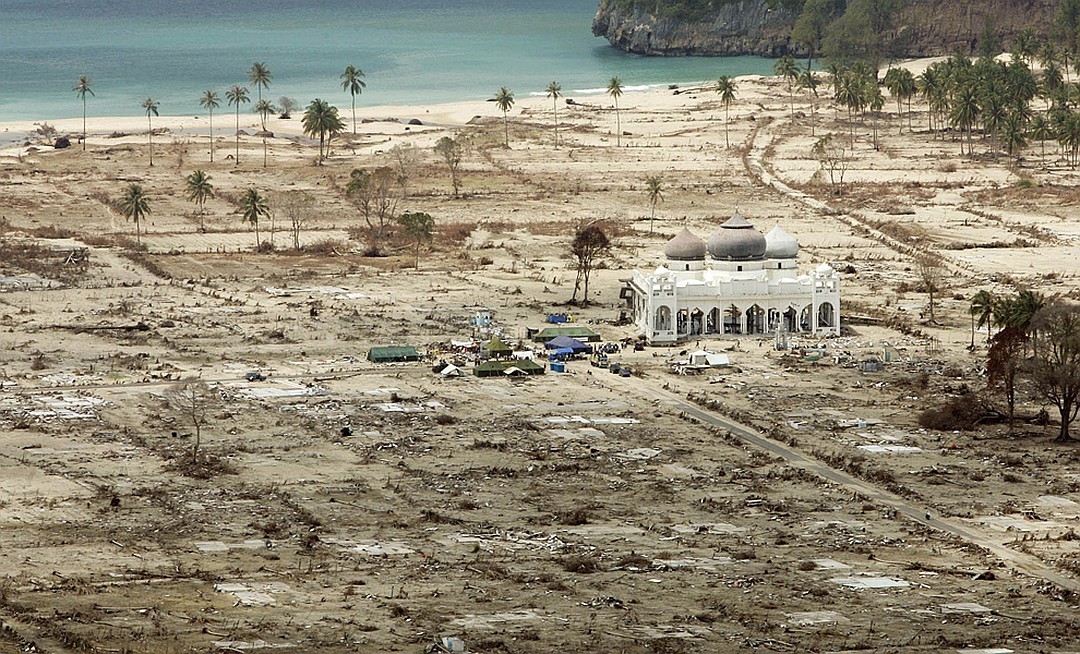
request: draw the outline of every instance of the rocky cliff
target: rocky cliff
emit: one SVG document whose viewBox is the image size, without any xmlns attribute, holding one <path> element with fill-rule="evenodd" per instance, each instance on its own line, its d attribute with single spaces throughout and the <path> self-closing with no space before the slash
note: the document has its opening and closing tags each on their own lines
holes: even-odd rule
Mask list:
<svg viewBox="0 0 1080 654">
<path fill-rule="evenodd" d="M 789 33 L 798 13 L 767 9 L 767 0 L 741 0 L 724 4 L 704 18 L 688 20 L 650 13 L 643 3 L 617 3 L 612 0 L 601 0 L 592 28 L 594 35 L 605 37 L 616 47 L 638 54 L 670 56 L 699 55 L 703 56 L 754 55 L 773 57 L 797 51 L 790 42 Z M 1057 7 L 1057 0 L 985 0 L 977 3 L 966 0 L 909 0 L 895 18 L 893 31 L 889 36 L 895 40 L 898 56 L 929 56 L 950 54 L 960 49 L 974 53 L 988 17 L 1004 48 L 1008 47 L 1019 32 L 1029 25 L 1044 35 Z"/>
</svg>

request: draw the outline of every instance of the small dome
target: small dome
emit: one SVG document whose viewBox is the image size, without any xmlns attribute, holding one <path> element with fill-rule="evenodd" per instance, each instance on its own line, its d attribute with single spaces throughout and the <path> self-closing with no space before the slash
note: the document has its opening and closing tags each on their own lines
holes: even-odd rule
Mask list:
<svg viewBox="0 0 1080 654">
<path fill-rule="evenodd" d="M 715 260 L 740 261 L 753 260 L 762 258 L 766 251 L 767 245 L 765 237 L 737 212 L 731 218 L 722 225 L 709 239 L 707 249 Z"/>
<path fill-rule="evenodd" d="M 792 259 L 796 258 L 799 252 L 799 245 L 796 239 L 779 225 L 775 225 L 765 237 L 767 245 L 765 254 L 765 258 L 770 259 Z"/>
<path fill-rule="evenodd" d="M 826 276 L 831 276 L 835 274 L 835 270 L 827 263 L 824 263 L 817 267 L 816 271 L 819 275 Z"/>
<path fill-rule="evenodd" d="M 704 259 L 706 252 L 706 243 L 687 229 L 685 227 L 681 232 L 672 239 L 665 245 L 664 252 L 665 257 L 669 260 L 687 261 Z"/>
</svg>

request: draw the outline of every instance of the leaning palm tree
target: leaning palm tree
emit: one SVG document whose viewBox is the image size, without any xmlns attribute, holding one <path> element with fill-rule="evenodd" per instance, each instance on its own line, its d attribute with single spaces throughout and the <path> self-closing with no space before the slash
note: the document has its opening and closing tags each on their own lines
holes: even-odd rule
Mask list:
<svg viewBox="0 0 1080 654">
<path fill-rule="evenodd" d="M 271 83 L 272 75 L 270 69 L 262 62 L 253 63 L 248 73 L 249 80 L 252 85 L 256 87 L 258 94 L 257 100 L 262 101 L 262 90 L 268 88 Z"/>
<path fill-rule="evenodd" d="M 717 81 L 716 92 L 719 94 L 721 103 L 725 106 L 725 143 L 726 147 L 730 147 L 728 127 L 729 127 L 729 111 L 730 105 L 734 102 L 737 97 L 737 91 L 736 84 L 731 76 L 723 75 Z"/>
<path fill-rule="evenodd" d="M 141 246 L 141 234 L 140 227 L 142 219 L 146 216 L 150 214 L 149 201 L 142 188 L 139 184 L 132 183 L 128 186 L 124 196 L 120 199 L 119 206 L 124 216 L 133 221 L 136 227 L 137 237 L 137 241 Z"/>
<path fill-rule="evenodd" d="M 220 99 L 216 92 L 212 90 L 205 90 L 200 99 L 200 105 L 209 110 L 209 133 L 210 155 L 210 162 L 213 162 L 214 158 L 213 121 L 213 109 L 220 107 Z"/>
<path fill-rule="evenodd" d="M 340 77 L 343 90 L 349 92 L 351 96 L 352 104 L 353 134 L 357 134 L 355 107 L 355 99 L 356 95 L 361 94 L 366 85 L 362 78 L 364 77 L 363 71 L 352 65 L 348 65 Z"/>
<path fill-rule="evenodd" d="M 276 109 L 272 103 L 268 100 L 259 100 L 254 109 L 260 116 L 263 128 L 261 134 L 264 153 L 264 169 L 267 165 L 267 146 L 266 129 L 265 125 L 268 116 L 274 113 Z"/>
<path fill-rule="evenodd" d="M 792 117 L 794 117 L 794 86 L 799 74 L 799 68 L 793 56 L 786 55 L 778 59 L 774 67 L 774 74 L 785 79 L 788 84 Z"/>
<path fill-rule="evenodd" d="M 302 123 L 304 134 L 313 138 L 317 136 L 319 140 L 319 156 L 318 163 L 321 164 L 329 153 L 329 142 L 336 135 L 344 131 L 345 127 L 338 114 L 338 109 L 323 100 L 317 98 L 310 103 L 303 116 Z"/>
<path fill-rule="evenodd" d="M 244 222 L 253 225 L 255 230 L 256 244 L 256 252 L 260 249 L 261 243 L 259 233 L 259 223 L 262 218 L 269 216 L 270 210 L 266 199 L 253 187 L 247 190 L 240 198 L 241 215 Z"/>
<path fill-rule="evenodd" d="M 215 197 L 214 187 L 211 182 L 211 177 L 202 170 L 196 170 L 185 178 L 188 200 L 197 204 L 200 226 L 200 232 L 205 230 L 203 219 L 204 213 L 204 207 L 206 200 Z"/>
<path fill-rule="evenodd" d="M 225 92 L 229 106 L 236 106 L 235 160 L 234 165 L 239 165 L 239 115 L 240 105 L 250 101 L 247 88 L 240 85 L 234 85 Z"/>
<path fill-rule="evenodd" d="M 153 152 L 152 137 L 153 133 L 152 122 L 152 116 L 159 116 L 158 112 L 159 102 L 155 101 L 151 97 L 147 97 L 140 105 L 144 109 L 148 119 L 148 131 L 149 153 L 149 165 L 153 167 Z"/>
<path fill-rule="evenodd" d="M 512 92 L 505 87 L 501 87 L 494 97 L 493 100 L 498 108 L 504 113 L 504 145 L 509 148 L 508 137 L 508 125 L 507 112 L 514 106 L 514 96 Z"/>
<path fill-rule="evenodd" d="M 558 149 L 559 142 L 558 133 L 558 121 L 557 106 L 558 98 L 561 97 L 561 85 L 555 81 L 551 81 L 546 90 L 548 98 L 552 99 L 553 103 L 554 119 L 554 137 L 555 149 Z"/>
<path fill-rule="evenodd" d="M 621 80 L 618 76 L 614 76 L 609 81 L 607 88 L 607 92 L 613 99 L 616 112 L 617 122 L 616 137 L 617 135 L 617 146 L 621 145 L 621 119 L 618 101 L 623 92 L 623 84 Z"/>
<path fill-rule="evenodd" d="M 94 96 L 91 86 L 91 80 L 84 75 L 79 77 L 77 82 L 73 89 L 82 101 L 83 107 L 83 122 L 82 139 L 83 151 L 86 151 L 86 134 L 87 136 L 86 121 L 87 108 L 86 98 L 87 94 Z"/>
<path fill-rule="evenodd" d="M 657 204 L 664 199 L 662 194 L 663 190 L 663 178 L 657 174 L 646 178 L 646 193 L 651 206 L 650 225 L 650 233 L 652 233 L 656 209 Z"/>
<path fill-rule="evenodd" d="M 984 325 L 987 330 L 987 343 L 990 340 L 995 308 L 998 306 L 998 301 L 988 290 L 979 290 L 972 298 L 969 309 L 969 313 L 975 321 L 972 338 L 972 347 L 974 347 L 974 329 L 981 329 Z"/>
</svg>

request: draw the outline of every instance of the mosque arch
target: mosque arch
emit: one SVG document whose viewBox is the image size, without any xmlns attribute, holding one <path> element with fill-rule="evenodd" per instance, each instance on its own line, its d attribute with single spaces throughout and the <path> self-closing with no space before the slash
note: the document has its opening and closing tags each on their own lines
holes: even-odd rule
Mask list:
<svg viewBox="0 0 1080 654">
<path fill-rule="evenodd" d="M 818 308 L 818 314 L 817 327 L 822 328 L 832 328 L 836 326 L 835 319 L 836 310 L 831 302 L 822 302 Z"/>
<path fill-rule="evenodd" d="M 812 305 L 806 305 L 801 311 L 799 317 L 799 331 L 807 332 L 812 331 L 813 307 Z"/>
<path fill-rule="evenodd" d="M 746 310 L 746 333 L 753 335 L 766 333 L 766 312 L 760 305 L 754 304 Z"/>
<path fill-rule="evenodd" d="M 654 328 L 659 331 L 670 331 L 671 329 L 672 321 L 671 308 L 665 305 L 657 308 Z"/>
<path fill-rule="evenodd" d="M 706 332 L 712 334 L 721 333 L 723 321 L 722 311 L 719 307 L 715 307 L 708 312 L 707 323 L 707 327 Z"/>
<path fill-rule="evenodd" d="M 724 311 L 724 326 L 723 333 L 728 334 L 742 334 L 741 323 L 742 311 L 736 305 L 732 304 Z"/>
</svg>

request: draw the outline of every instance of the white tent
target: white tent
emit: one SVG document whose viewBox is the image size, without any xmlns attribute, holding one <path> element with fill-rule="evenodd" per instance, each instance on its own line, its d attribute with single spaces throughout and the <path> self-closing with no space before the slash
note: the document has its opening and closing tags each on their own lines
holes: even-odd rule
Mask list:
<svg viewBox="0 0 1080 654">
<path fill-rule="evenodd" d="M 683 365 L 691 367 L 710 367 L 717 368 L 730 366 L 730 361 L 728 355 L 724 353 L 714 353 L 703 350 L 691 352 Z"/>
</svg>

